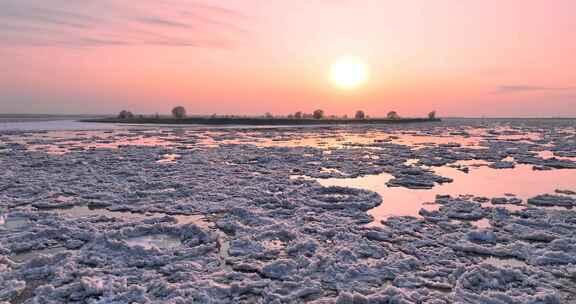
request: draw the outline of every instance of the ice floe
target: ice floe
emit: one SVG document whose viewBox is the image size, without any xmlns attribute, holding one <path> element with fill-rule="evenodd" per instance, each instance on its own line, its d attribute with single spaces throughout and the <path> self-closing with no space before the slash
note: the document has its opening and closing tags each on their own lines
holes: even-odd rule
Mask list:
<svg viewBox="0 0 576 304">
<path fill-rule="evenodd" d="M 576 301 L 576 229 L 574 156 L 576 130 L 571 122 L 506 121 L 480 122 L 447 121 L 440 124 L 409 126 L 338 126 L 306 128 L 132 128 L 128 129 L 44 132 L 2 131 L 0 138 L 0 209 L 0 302 L 17 303 L 415 303 L 570 303 Z"/>
</svg>

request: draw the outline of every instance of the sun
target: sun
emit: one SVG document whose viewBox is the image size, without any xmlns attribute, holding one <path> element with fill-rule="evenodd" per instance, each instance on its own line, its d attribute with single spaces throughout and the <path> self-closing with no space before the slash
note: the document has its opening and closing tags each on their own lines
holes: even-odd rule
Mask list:
<svg viewBox="0 0 576 304">
<path fill-rule="evenodd" d="M 368 70 L 366 64 L 360 58 L 349 56 L 338 58 L 332 65 L 330 71 L 330 77 L 333 83 L 340 88 L 348 90 L 354 89 L 365 83 L 368 77 Z"/>
</svg>

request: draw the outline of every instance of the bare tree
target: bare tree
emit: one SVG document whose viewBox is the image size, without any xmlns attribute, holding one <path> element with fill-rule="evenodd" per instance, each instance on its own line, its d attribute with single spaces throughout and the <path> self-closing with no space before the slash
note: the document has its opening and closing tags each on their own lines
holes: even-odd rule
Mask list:
<svg viewBox="0 0 576 304">
<path fill-rule="evenodd" d="M 270 112 L 266 112 L 264 115 L 264 117 L 269 119 L 273 118 L 273 116 Z"/>
<path fill-rule="evenodd" d="M 126 110 L 123 110 L 118 114 L 118 118 L 121 119 L 130 119 L 134 118 L 134 114 L 131 112 Z"/>
<path fill-rule="evenodd" d="M 316 119 L 323 119 L 324 117 L 324 111 L 320 109 L 318 109 L 313 112 L 313 118 Z"/>
<path fill-rule="evenodd" d="M 358 110 L 355 115 L 355 119 L 358 120 L 364 120 L 366 116 L 364 112 L 365 111 L 359 110 Z"/>
<path fill-rule="evenodd" d="M 303 113 L 301 111 L 297 111 L 299 112 L 294 113 L 294 118 L 299 119 L 301 119 L 303 117 Z"/>
<path fill-rule="evenodd" d="M 436 119 L 436 111 L 433 111 L 428 114 L 428 118 L 432 120 L 435 119 Z"/>
<path fill-rule="evenodd" d="M 175 118 L 180 119 L 181 119 L 186 117 L 186 112 L 185 108 L 181 106 L 177 106 L 172 109 L 172 114 Z"/>
<path fill-rule="evenodd" d="M 400 119 L 400 117 L 397 113 L 396 111 L 390 111 L 387 115 L 387 119 L 394 120 Z"/>
</svg>

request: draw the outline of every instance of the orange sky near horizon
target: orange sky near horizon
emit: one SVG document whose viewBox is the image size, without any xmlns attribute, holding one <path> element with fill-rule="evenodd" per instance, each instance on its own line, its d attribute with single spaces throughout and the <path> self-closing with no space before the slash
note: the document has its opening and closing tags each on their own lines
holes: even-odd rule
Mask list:
<svg viewBox="0 0 576 304">
<path fill-rule="evenodd" d="M 193 114 L 284 114 L 321 108 L 329 114 L 352 114 L 360 108 L 372 116 L 383 116 L 391 109 L 407 116 L 421 116 L 434 109 L 444 116 L 576 116 L 576 1 L 562 0 L 406 0 L 333 0 L 283 1 L 241 0 L 231 1 L 145 0 L 129 3 L 118 0 L 85 0 L 80 3 L 68 0 L 5 0 L 0 6 L 0 113 L 114 113 L 127 108 L 137 113 L 168 113 L 174 105 L 184 105 Z M 348 55 L 359 57 L 370 67 L 369 81 L 354 90 L 342 90 L 330 82 L 330 66 L 337 58 Z"/>
</svg>

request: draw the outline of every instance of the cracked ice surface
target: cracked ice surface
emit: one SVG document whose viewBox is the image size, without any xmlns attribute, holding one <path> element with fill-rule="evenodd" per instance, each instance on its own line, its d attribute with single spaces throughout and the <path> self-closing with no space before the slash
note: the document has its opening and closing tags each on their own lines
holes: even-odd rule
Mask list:
<svg viewBox="0 0 576 304">
<path fill-rule="evenodd" d="M 570 303 L 576 300 L 576 172 L 575 168 L 576 134 L 573 121 L 492 121 L 488 123 L 449 121 L 430 125 L 287 128 L 145 128 L 54 132 L 6 131 L 0 134 L 0 166 L 3 170 L 0 182 L 0 303 L 428 303 Z"/>
</svg>

